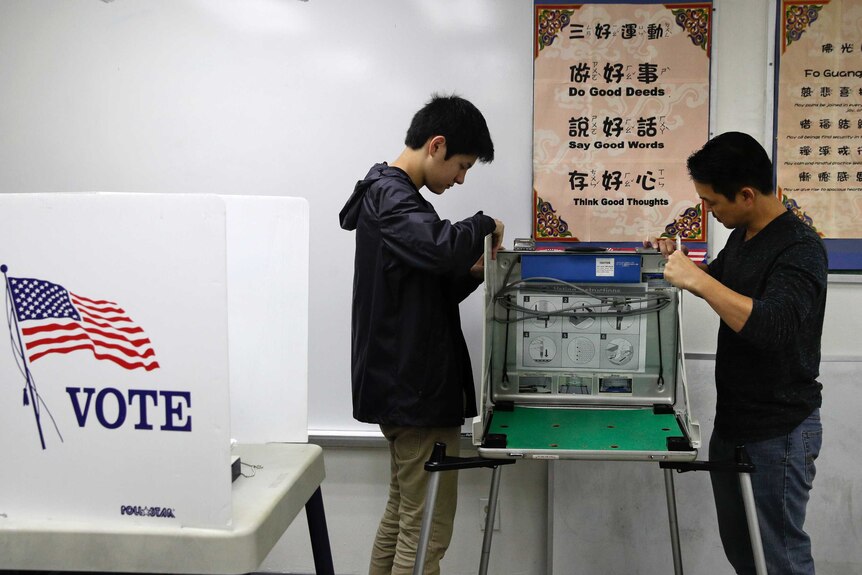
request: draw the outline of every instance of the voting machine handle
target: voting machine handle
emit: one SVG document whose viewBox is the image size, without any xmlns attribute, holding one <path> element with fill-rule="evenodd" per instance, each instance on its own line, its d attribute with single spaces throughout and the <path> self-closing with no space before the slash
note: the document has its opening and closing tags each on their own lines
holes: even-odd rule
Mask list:
<svg viewBox="0 0 862 575">
<path fill-rule="evenodd" d="M 455 457 L 446 455 L 446 443 L 436 442 L 429 459 L 424 465 L 424 469 L 429 472 L 435 472 L 479 468 L 496 468 L 497 466 L 515 463 L 515 459 L 488 459 L 481 457 Z"/>
<path fill-rule="evenodd" d="M 736 447 L 734 462 L 724 461 L 701 461 L 697 460 L 691 461 L 663 461 L 659 462 L 660 467 L 664 469 L 675 469 L 681 473 L 689 471 L 710 471 L 721 472 L 752 473 L 756 472 L 756 466 L 752 463 L 744 445 L 740 445 Z"/>
</svg>

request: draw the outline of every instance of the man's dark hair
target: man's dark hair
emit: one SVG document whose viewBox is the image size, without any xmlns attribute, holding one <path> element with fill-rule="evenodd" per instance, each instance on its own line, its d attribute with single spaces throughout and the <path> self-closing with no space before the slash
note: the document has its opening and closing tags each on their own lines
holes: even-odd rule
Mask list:
<svg viewBox="0 0 862 575">
<path fill-rule="evenodd" d="M 421 148 L 432 136 L 443 135 L 446 140 L 446 159 L 457 154 L 475 155 L 483 163 L 491 162 L 494 157 L 494 148 L 486 122 L 480 111 L 470 102 L 456 95 L 440 96 L 435 94 L 429 102 L 414 115 L 406 136 L 405 145 L 414 150 Z"/>
<path fill-rule="evenodd" d="M 739 132 L 728 132 L 719 135 L 708 141 L 703 147 L 688 158 L 687 165 L 690 176 L 696 182 L 711 185 L 714 191 L 723 195 L 733 202 L 741 187 L 750 186 L 765 195 L 773 194 L 773 171 L 772 164 L 764 148 L 750 135 Z"/>
</svg>

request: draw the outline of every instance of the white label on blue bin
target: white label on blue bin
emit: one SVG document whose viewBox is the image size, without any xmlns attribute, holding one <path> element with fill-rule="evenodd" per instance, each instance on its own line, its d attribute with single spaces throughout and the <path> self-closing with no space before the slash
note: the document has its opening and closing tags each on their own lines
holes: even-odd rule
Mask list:
<svg viewBox="0 0 862 575">
<path fill-rule="evenodd" d="M 614 277 L 614 258 L 596 258 L 596 271 L 595 275 L 598 277 Z"/>
</svg>

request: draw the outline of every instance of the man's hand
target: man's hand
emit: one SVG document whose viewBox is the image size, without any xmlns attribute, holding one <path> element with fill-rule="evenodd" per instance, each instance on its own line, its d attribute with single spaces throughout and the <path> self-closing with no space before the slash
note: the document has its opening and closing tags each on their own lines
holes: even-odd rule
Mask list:
<svg viewBox="0 0 862 575">
<path fill-rule="evenodd" d="M 644 241 L 644 247 L 657 247 L 666 260 L 664 271 L 664 279 L 676 287 L 686 290 L 704 300 L 734 332 L 740 332 L 750 317 L 753 307 L 753 300 L 728 288 L 709 274 L 707 265 L 693 262 L 687 255 L 687 249 L 683 246 L 678 251 L 675 239 L 657 238 L 653 240 Z"/>
<path fill-rule="evenodd" d="M 688 290 L 696 295 L 700 295 L 697 282 L 707 274 L 682 251 L 674 251 L 667 257 L 667 261 L 664 269 L 664 278 L 673 285 L 679 288 Z"/>
</svg>

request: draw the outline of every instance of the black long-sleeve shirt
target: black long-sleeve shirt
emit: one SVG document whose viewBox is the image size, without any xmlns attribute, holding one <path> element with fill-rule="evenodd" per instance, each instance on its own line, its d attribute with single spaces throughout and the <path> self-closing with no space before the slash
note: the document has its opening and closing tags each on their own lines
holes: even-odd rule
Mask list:
<svg viewBox="0 0 862 575">
<path fill-rule="evenodd" d="M 738 334 L 722 321 L 719 328 L 715 375 L 717 388 L 715 428 L 722 437 L 730 440 L 753 441 L 780 436 L 792 430 L 821 404 L 821 385 L 818 381 L 820 357 L 820 344 L 826 301 L 828 265 L 825 248 L 819 236 L 789 211 L 776 218 L 749 240 L 745 241 L 745 229 L 737 229 L 732 232 L 725 247 L 709 266 L 709 273 L 730 289 L 753 299 L 753 311 Z"/>
</svg>

